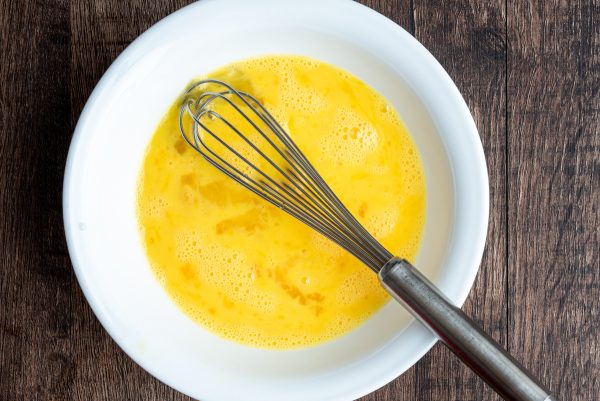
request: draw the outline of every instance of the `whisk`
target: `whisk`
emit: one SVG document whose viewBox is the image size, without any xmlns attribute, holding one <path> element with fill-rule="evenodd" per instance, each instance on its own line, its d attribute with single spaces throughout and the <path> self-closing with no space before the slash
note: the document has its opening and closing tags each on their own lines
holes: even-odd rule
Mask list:
<svg viewBox="0 0 600 401">
<path fill-rule="evenodd" d="M 238 91 L 223 81 L 208 79 L 191 84 L 184 98 L 179 117 L 180 130 L 184 140 L 213 166 L 232 179 L 257 195 L 291 215 L 333 241 L 353 255 L 376 273 L 382 285 L 393 298 L 399 302 L 436 335 L 464 362 L 506 400 L 531 401 L 550 401 L 555 399 L 539 382 L 459 309 L 455 306 L 424 276 L 406 260 L 394 256 L 371 235 L 346 208 L 283 128 L 258 100 L 249 93 Z"/>
</svg>

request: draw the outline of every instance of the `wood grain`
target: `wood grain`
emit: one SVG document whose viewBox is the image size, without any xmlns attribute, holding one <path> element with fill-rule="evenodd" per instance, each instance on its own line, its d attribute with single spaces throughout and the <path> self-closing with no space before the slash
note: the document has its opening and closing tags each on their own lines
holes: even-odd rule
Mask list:
<svg viewBox="0 0 600 401">
<path fill-rule="evenodd" d="M 71 133 L 69 93 L 69 61 L 70 43 L 68 3 L 61 1 L 49 2 L 45 8 L 32 3 L 2 1 L 0 16 L 2 56 L 0 79 L 2 128 L 0 142 L 0 261 L 2 272 L 0 279 L 0 398 L 10 400 L 59 400 L 69 396 L 74 371 L 70 350 L 71 268 L 65 244 L 62 226 L 61 192 L 64 161 Z"/>
<path fill-rule="evenodd" d="M 510 150 L 508 157 L 508 182 L 509 302 L 509 349 L 533 371 L 538 372 L 563 400 L 591 400 L 600 398 L 600 266 L 599 253 L 600 155 L 598 129 L 600 125 L 600 99 L 597 94 L 600 84 L 600 29 L 597 21 L 600 16 L 599 2 L 587 1 L 528 3 L 510 0 L 508 7 L 510 14 L 508 21 L 509 55 L 508 70 L 508 127 Z"/>
<path fill-rule="evenodd" d="M 487 245 L 480 272 L 464 309 L 557 392 L 562 400 L 597 401 L 600 388 L 600 271 L 599 248 L 600 154 L 597 130 L 600 123 L 599 1 L 433 0 L 361 0 L 366 5 L 388 16 L 417 37 L 437 58 L 457 84 L 475 118 L 485 150 L 490 178 L 490 222 Z M 99 78 L 124 47 L 155 22 L 184 5 L 185 0 L 128 1 L 53 0 L 42 3 L 0 0 L 1 55 L 0 83 L 0 400 L 191 400 L 156 380 L 131 361 L 106 334 L 86 303 L 72 271 L 62 228 L 61 194 L 64 165 L 72 131 L 85 102 Z M 439 344 L 413 368 L 385 387 L 369 395 L 363 400 L 494 400 L 499 398 Z"/>
</svg>

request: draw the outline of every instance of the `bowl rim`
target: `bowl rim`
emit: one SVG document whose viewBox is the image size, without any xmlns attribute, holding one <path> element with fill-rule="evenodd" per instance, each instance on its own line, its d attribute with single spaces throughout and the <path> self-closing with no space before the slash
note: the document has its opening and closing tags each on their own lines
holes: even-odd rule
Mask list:
<svg viewBox="0 0 600 401">
<path fill-rule="evenodd" d="M 67 245 L 75 274 L 86 299 L 102 326 L 125 353 L 150 374 L 169 386 L 192 397 L 197 396 L 182 390 L 179 385 L 168 378 L 156 367 L 139 358 L 116 329 L 110 325 L 107 313 L 94 296 L 90 284 L 85 277 L 84 269 L 79 259 L 74 239 L 78 234 L 73 228 L 70 212 L 70 197 L 74 189 L 71 178 L 75 167 L 75 157 L 85 133 L 83 127 L 90 123 L 92 111 L 121 71 L 137 57 L 141 57 L 147 49 L 147 42 L 162 29 L 175 22 L 188 13 L 197 12 L 209 6 L 214 7 L 217 1 L 225 7 L 235 4 L 239 6 L 247 5 L 245 0 L 203 0 L 186 6 L 168 15 L 153 25 L 139 36 L 120 53 L 100 79 L 87 101 L 80 115 L 73 134 L 66 163 L 63 185 L 63 215 Z M 475 123 L 466 103 L 451 78 L 431 53 L 419 42 L 401 27 L 376 11 L 352 0 L 328 0 L 327 5 L 338 7 L 347 7 L 375 19 L 391 33 L 408 42 L 426 59 L 437 72 L 437 78 L 444 82 L 454 102 L 460 111 L 459 118 L 472 128 L 463 135 L 470 135 L 475 144 L 475 152 L 472 156 L 478 166 L 478 178 L 482 191 L 478 196 L 481 207 L 481 224 L 477 229 L 477 240 L 472 245 L 474 257 L 478 262 L 473 264 L 463 277 L 464 283 L 450 299 L 456 306 L 462 306 L 472 287 L 477 274 L 484 249 L 487 232 L 489 207 L 489 187 L 488 172 L 482 145 Z M 411 367 L 427 353 L 438 340 L 432 335 L 426 346 L 421 351 L 416 353 L 414 359 L 403 364 L 408 367 L 390 371 L 358 389 L 354 388 L 347 390 L 340 399 L 357 398 L 376 390 L 390 382 Z M 279 5 L 283 7 L 293 4 L 295 0 L 254 0 L 252 7 Z M 312 3 L 319 7 L 323 6 L 322 0 L 304 0 L 303 3 Z"/>
</svg>

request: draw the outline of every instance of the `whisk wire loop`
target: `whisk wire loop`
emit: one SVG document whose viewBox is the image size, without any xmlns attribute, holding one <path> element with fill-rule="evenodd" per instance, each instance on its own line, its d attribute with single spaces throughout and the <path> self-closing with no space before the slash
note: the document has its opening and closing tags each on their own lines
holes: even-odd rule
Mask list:
<svg viewBox="0 0 600 401">
<path fill-rule="evenodd" d="M 220 80 L 208 79 L 196 82 L 187 90 L 179 116 L 179 126 L 183 139 L 212 165 L 229 177 L 262 198 L 306 224 L 348 251 L 377 273 L 393 256 L 354 217 L 330 188 L 287 133 L 267 109 L 253 95 L 238 91 Z M 233 133 L 251 153 L 246 155 L 226 140 Z M 224 150 L 226 154 L 221 154 L 213 149 L 213 142 Z M 267 163 L 264 167 L 252 161 L 256 157 Z M 267 147 L 263 150 L 254 138 L 258 138 Z M 244 129 L 234 123 L 240 119 Z M 224 131 L 214 129 L 216 122 Z M 269 151 L 275 151 L 275 157 L 269 157 Z M 219 90 L 208 90 L 216 86 Z"/>
</svg>

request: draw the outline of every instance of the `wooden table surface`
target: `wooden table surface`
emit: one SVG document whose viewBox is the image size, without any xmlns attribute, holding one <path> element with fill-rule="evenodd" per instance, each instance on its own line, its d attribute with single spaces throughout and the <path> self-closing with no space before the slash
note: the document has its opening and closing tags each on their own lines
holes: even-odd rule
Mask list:
<svg viewBox="0 0 600 401">
<path fill-rule="evenodd" d="M 364 0 L 367 5 L 388 16 L 410 32 L 430 50 L 454 79 L 475 118 L 486 153 L 490 180 L 490 221 L 486 250 L 477 279 L 464 309 L 564 400 L 600 400 L 600 263 L 599 259 L 600 147 L 598 128 L 600 121 L 600 2 L 596 0 L 549 1 L 495 0 Z M 189 400 L 144 372 L 120 350 L 99 324 L 85 300 L 73 273 L 63 233 L 61 194 L 65 160 L 74 125 L 91 90 L 112 61 L 137 36 L 161 18 L 184 5 L 184 0 L 79 0 L 51 0 L 43 2 L 0 0 L 1 61 L 0 67 L 0 400 L 129 400 Z M 439 343 L 417 364 L 398 379 L 363 400 L 495 400 L 500 399 Z"/>
</svg>

